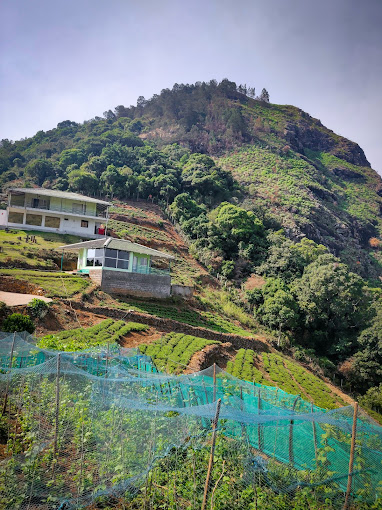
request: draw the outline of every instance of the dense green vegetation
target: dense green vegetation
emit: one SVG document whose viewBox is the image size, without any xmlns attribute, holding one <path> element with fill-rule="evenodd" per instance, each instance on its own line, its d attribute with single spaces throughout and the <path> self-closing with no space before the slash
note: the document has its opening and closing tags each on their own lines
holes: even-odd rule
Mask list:
<svg viewBox="0 0 382 510">
<path fill-rule="evenodd" d="M 149 345 L 140 345 L 140 350 L 142 353 L 152 357 L 158 370 L 170 373 L 180 373 L 184 371 L 192 357 L 195 353 L 201 350 L 208 345 L 217 344 L 220 342 L 178 333 L 170 333 Z"/>
<path fill-rule="evenodd" d="M 73 351 L 87 349 L 94 346 L 111 344 L 118 341 L 124 336 L 133 331 L 146 331 L 148 326 L 134 322 L 116 321 L 112 319 L 107 319 L 94 326 L 87 328 L 78 328 L 64 331 L 54 334 L 47 335 L 41 338 L 38 345 L 41 348 L 65 351 Z"/>
</svg>

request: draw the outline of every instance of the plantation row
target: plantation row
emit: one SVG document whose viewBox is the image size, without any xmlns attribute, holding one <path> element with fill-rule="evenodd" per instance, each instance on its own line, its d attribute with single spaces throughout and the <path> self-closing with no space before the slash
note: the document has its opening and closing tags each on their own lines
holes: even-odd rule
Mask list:
<svg viewBox="0 0 382 510">
<path fill-rule="evenodd" d="M 153 359 L 156 366 L 159 371 L 164 371 L 170 373 L 181 373 L 190 361 L 193 355 L 208 345 L 214 344 L 218 344 L 219 342 L 184 334 L 178 333 L 170 333 L 149 345 L 141 345 L 139 348 L 142 353 L 149 356 Z"/>
<path fill-rule="evenodd" d="M 271 380 L 267 379 L 261 371 L 254 366 L 254 362 L 257 357 L 255 351 L 248 349 L 240 349 L 237 354 L 234 360 L 228 362 L 226 370 L 235 377 L 260 384 L 270 386 L 276 386 L 288 393 L 297 395 L 299 393 L 304 400 L 312 401 L 316 405 L 322 408 L 329 409 L 334 409 L 341 406 L 347 405 L 341 398 L 331 391 L 329 387 L 321 380 L 296 363 L 294 363 L 278 354 L 261 352 L 263 370 L 269 375 Z"/>
<path fill-rule="evenodd" d="M 166 318 L 174 320 L 196 327 L 201 327 L 206 328 L 223 333 L 236 334 L 242 336 L 251 336 L 251 333 L 239 327 L 215 313 L 185 309 L 179 309 L 174 306 L 165 306 L 154 303 L 119 301 L 119 308 L 133 309 L 134 310 L 156 316 L 162 318 Z"/>
<path fill-rule="evenodd" d="M 78 328 L 44 336 L 39 343 L 39 347 L 49 349 L 54 349 L 64 351 L 72 351 L 81 350 L 100 345 L 117 342 L 124 336 L 130 332 L 135 331 L 146 331 L 148 326 L 134 322 L 116 321 L 112 319 L 106 319 L 98 324 L 88 328 Z"/>
<path fill-rule="evenodd" d="M 235 358 L 234 361 L 229 361 L 227 364 L 226 371 L 236 377 L 247 381 L 254 382 L 260 384 L 269 386 L 273 384 L 265 378 L 261 371 L 254 366 L 254 362 L 255 352 L 250 349 L 239 349 Z"/>
</svg>

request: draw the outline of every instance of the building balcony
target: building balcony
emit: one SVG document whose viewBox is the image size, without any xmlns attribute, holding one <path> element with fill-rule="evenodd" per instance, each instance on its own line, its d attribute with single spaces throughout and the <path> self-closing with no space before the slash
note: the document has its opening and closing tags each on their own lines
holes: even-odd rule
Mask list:
<svg viewBox="0 0 382 510">
<path fill-rule="evenodd" d="M 50 204 L 45 205 L 41 204 L 37 205 L 37 206 L 32 203 L 34 202 L 29 202 L 24 205 L 20 205 L 12 204 L 9 207 L 10 210 L 32 210 L 35 212 L 45 212 L 49 211 L 53 213 L 59 213 L 65 215 L 69 215 L 84 218 L 88 217 L 93 218 L 108 219 L 107 211 L 87 211 L 85 207 L 84 209 L 70 207 L 60 206 L 54 206 Z"/>
</svg>

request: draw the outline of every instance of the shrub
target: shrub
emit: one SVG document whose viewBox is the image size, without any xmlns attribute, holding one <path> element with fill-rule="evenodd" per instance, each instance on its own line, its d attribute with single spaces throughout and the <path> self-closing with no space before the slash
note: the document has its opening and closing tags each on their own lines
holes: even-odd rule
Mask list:
<svg viewBox="0 0 382 510">
<path fill-rule="evenodd" d="M 46 315 L 49 309 L 49 304 L 44 301 L 40 299 L 36 298 L 34 298 L 29 304 L 28 306 L 30 315 L 33 317 L 41 319 Z"/>
<path fill-rule="evenodd" d="M 35 331 L 35 327 L 33 322 L 30 316 L 18 313 L 14 313 L 7 317 L 4 321 L 2 327 L 3 331 L 8 332 L 21 332 L 26 331 L 31 334 Z"/>
</svg>

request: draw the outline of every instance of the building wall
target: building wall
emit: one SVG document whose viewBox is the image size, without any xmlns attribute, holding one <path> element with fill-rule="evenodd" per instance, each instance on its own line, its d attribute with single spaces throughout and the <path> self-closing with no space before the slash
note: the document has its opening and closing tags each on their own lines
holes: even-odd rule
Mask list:
<svg viewBox="0 0 382 510">
<path fill-rule="evenodd" d="M 171 295 L 173 296 L 177 296 L 185 298 L 191 298 L 193 295 L 194 288 L 191 286 L 176 285 L 172 285 L 171 288 Z"/>
<path fill-rule="evenodd" d="M 81 226 L 82 217 L 75 217 L 61 213 L 57 213 L 50 211 L 42 212 L 38 210 L 34 210 L 28 209 L 28 210 L 12 207 L 8 208 L 8 214 L 14 212 L 22 215 L 22 223 L 14 223 L 8 220 L 7 224 L 9 227 L 22 229 L 42 231 L 46 232 L 67 233 L 87 237 L 94 237 L 96 223 L 99 223 L 98 219 L 83 218 L 87 223 L 86 227 Z M 52 228 L 45 225 L 45 221 L 46 217 L 54 217 L 60 219 L 60 223 L 58 228 Z M 34 225 L 27 222 L 27 215 L 33 215 L 41 217 L 41 225 Z"/>
<path fill-rule="evenodd" d="M 89 271 L 89 276 L 97 282 L 105 292 L 117 294 L 130 295 L 139 297 L 168 298 L 171 294 L 171 276 L 147 274 L 132 273 L 125 271 L 112 270 L 103 268 L 104 269 L 95 269 Z"/>
</svg>

